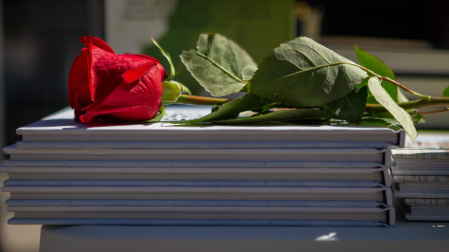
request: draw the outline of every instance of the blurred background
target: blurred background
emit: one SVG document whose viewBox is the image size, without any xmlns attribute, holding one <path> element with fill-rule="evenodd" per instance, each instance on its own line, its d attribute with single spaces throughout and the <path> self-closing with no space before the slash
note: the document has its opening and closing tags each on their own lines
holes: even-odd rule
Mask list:
<svg viewBox="0 0 449 252">
<path fill-rule="evenodd" d="M 353 48 L 355 44 L 377 56 L 393 69 L 399 81 L 417 91 L 436 96 L 441 96 L 443 89 L 449 85 L 449 1 L 439 0 L 395 1 L 379 0 L 374 2 L 317 0 L 303 1 L 275 0 L 65 0 L 1 0 L 0 8 L 0 148 L 21 140 L 15 133 L 15 129 L 40 119 L 67 106 L 67 79 L 71 64 L 83 46 L 77 39 L 85 34 L 105 39 L 117 53 L 145 53 L 164 60 L 151 43 L 150 34 L 176 59 L 181 51 L 194 48 L 199 32 L 220 32 L 241 44 L 258 62 L 272 49 L 280 43 L 296 36 L 308 36 L 356 62 Z M 0 251 L 38 251 L 40 226 L 12 226 L 5 223 L 11 216 L 6 210 L 4 202 L 9 196 L 3 192 L 0 196 Z M 417 128 L 444 130 L 449 130 L 449 113 L 426 118 L 427 124 L 419 124 Z M 197 93 L 201 92 L 196 83 L 188 77 L 187 71 L 182 71 L 179 78 Z M 7 174 L 0 174 L 2 181 L 7 178 Z M 175 60 L 176 67 L 180 67 L 180 62 Z"/>
</svg>

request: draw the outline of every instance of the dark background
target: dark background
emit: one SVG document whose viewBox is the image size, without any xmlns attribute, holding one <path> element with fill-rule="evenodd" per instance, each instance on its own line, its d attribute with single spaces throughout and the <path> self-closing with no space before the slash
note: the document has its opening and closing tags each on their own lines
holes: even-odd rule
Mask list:
<svg viewBox="0 0 449 252">
<path fill-rule="evenodd" d="M 86 34 L 103 37 L 104 27 L 103 1 L 99 0 L 4 0 L 3 5 L 4 71 L 4 87 L 6 127 L 6 145 L 12 144 L 21 138 L 15 135 L 16 128 L 33 122 L 68 105 L 67 98 L 67 79 L 72 61 L 78 54 L 83 46 L 77 39 Z"/>
<path fill-rule="evenodd" d="M 3 44 L 3 77 L 6 138 L 6 146 L 21 139 L 14 134 L 16 128 L 33 122 L 68 105 L 67 98 L 67 78 L 72 61 L 80 51 L 82 45 L 77 39 L 85 34 L 104 38 L 104 4 L 102 0 L 2 0 Z M 321 8 L 324 14 L 323 18 L 322 35 L 355 36 L 425 40 L 429 42 L 436 48 L 449 49 L 449 1 L 438 0 L 416 1 L 349 1 L 316 1 L 307 1 L 312 7 Z"/>
</svg>

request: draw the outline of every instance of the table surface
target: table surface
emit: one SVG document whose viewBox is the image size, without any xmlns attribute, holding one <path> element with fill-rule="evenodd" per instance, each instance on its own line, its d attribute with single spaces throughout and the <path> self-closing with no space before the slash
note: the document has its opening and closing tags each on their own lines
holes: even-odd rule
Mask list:
<svg viewBox="0 0 449 252">
<path fill-rule="evenodd" d="M 308 251 L 362 251 L 366 252 L 375 251 L 449 251 L 449 222 L 408 222 L 400 218 L 394 227 L 264 227 L 205 227 L 197 226 L 193 227 L 183 226 L 42 226 L 40 252 L 67 251 L 107 251 L 111 252 L 120 251 L 215 251 L 231 251 L 235 252 L 262 251 L 300 251 L 304 249 Z"/>
</svg>

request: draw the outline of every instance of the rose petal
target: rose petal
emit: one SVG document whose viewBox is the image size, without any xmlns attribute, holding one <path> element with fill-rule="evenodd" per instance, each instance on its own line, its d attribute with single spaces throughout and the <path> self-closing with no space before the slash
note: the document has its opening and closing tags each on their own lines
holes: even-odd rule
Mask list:
<svg viewBox="0 0 449 252">
<path fill-rule="evenodd" d="M 94 37 L 84 36 L 79 40 L 87 46 L 74 61 L 69 78 L 69 102 L 75 109 L 75 117 L 84 123 L 90 124 L 111 119 L 127 121 L 139 121 L 151 119 L 157 114 L 161 106 L 162 87 L 161 83 L 166 76 L 166 72 L 158 60 L 149 56 L 132 54 L 118 55 L 102 40 Z"/>
<path fill-rule="evenodd" d="M 127 71 L 122 74 L 123 80 L 126 84 L 132 83 L 133 82 L 139 79 L 148 73 L 156 63 L 157 62 L 149 62 L 138 67 L 131 69 Z"/>
<path fill-rule="evenodd" d="M 99 48 L 100 48 L 105 51 L 112 53 L 116 53 L 114 51 L 106 42 L 99 38 L 91 36 L 84 36 L 79 39 L 82 43 L 88 47 L 90 46 L 88 45 L 92 45 Z"/>
<path fill-rule="evenodd" d="M 148 120 L 156 116 L 160 109 L 160 106 L 155 107 L 137 106 L 130 107 L 102 107 L 101 109 L 89 111 L 80 117 L 80 122 L 87 124 L 92 124 L 103 121 L 105 122 L 118 120 L 135 122 Z"/>
</svg>

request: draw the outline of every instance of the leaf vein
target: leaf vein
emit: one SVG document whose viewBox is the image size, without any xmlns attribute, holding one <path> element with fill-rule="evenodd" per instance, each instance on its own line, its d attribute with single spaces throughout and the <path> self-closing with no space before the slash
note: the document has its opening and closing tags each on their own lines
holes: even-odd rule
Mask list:
<svg viewBox="0 0 449 252">
<path fill-rule="evenodd" d="M 240 82 L 245 83 L 246 83 L 245 81 L 237 77 L 226 69 L 224 68 L 212 59 L 209 57 L 203 54 L 193 50 L 191 50 L 192 52 L 205 59 L 212 63 L 215 66 L 228 75 L 232 78 Z"/>
</svg>

